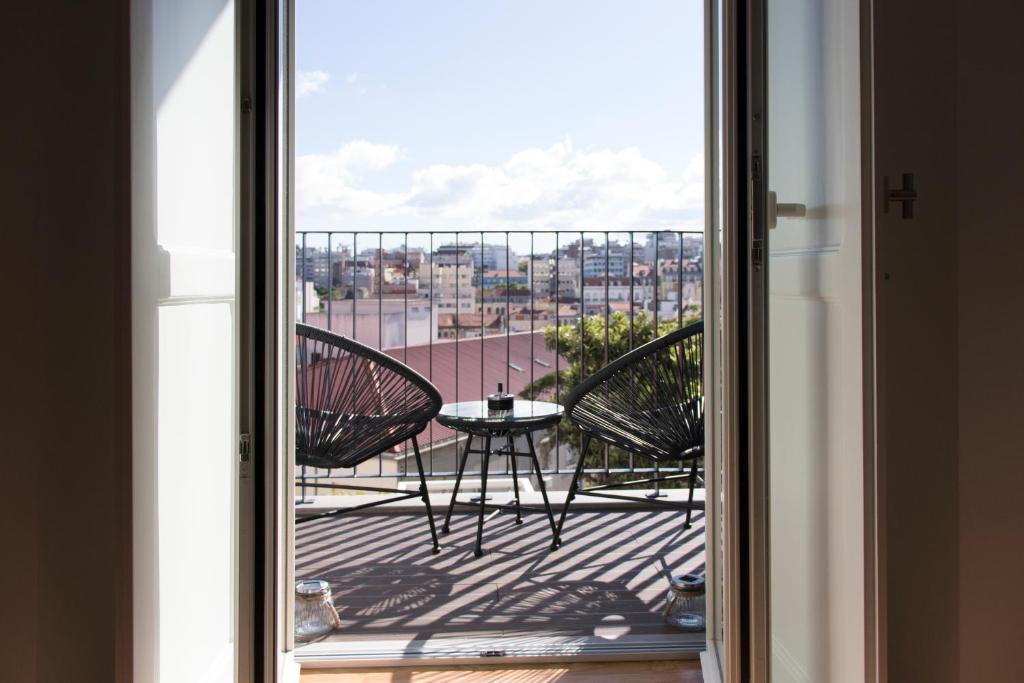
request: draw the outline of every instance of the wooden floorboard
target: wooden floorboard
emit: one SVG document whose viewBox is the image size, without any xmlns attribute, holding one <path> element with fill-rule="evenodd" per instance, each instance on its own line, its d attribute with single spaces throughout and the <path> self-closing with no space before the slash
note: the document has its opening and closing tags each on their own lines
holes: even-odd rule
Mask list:
<svg viewBox="0 0 1024 683">
<path fill-rule="evenodd" d="M 555 683 L 703 683 L 699 662 L 693 661 L 652 661 L 648 662 L 614 662 L 537 665 L 525 667 L 493 666 L 441 667 L 406 667 L 395 669 L 346 669 L 334 670 L 318 669 L 302 671 L 301 683 Z"/>
<path fill-rule="evenodd" d="M 550 551 L 551 531 L 546 517 L 534 514 L 517 526 L 512 515 L 502 514 L 487 521 L 484 537 L 484 557 L 473 557 L 477 516 L 459 512 L 452 518 L 451 533 L 442 537 L 442 553 L 431 554 L 427 524 L 422 514 L 352 514 L 319 520 L 297 526 L 296 574 L 299 579 L 318 578 L 329 580 L 342 624 L 328 639 L 349 641 L 400 638 L 426 639 L 463 636 L 540 635 L 600 636 L 632 634 L 670 634 L 661 617 L 669 575 L 704 571 L 703 513 L 694 513 L 692 529 L 684 529 L 683 514 L 673 510 L 613 509 L 572 512 L 567 519 L 561 549 Z"/>
</svg>

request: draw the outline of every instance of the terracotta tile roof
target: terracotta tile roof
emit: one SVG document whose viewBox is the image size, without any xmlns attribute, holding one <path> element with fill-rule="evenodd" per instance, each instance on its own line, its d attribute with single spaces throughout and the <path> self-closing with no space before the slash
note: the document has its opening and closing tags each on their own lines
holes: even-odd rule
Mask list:
<svg viewBox="0 0 1024 683">
<path fill-rule="evenodd" d="M 389 349 L 384 352 L 405 363 L 433 382 L 440 392 L 445 403 L 484 399 L 487 395 L 496 391 L 498 381 L 511 393 L 518 395 L 531 382 L 531 370 L 534 381 L 555 370 L 555 353 L 546 349 L 543 331 L 531 332 L 494 335 L 473 339 L 436 341 L 431 344 Z M 422 444 L 449 438 L 454 433 L 436 423 L 419 437 Z M 564 358 L 557 361 L 562 369 L 568 366 Z M 481 369 L 481 349 L 483 353 L 483 366 Z"/>
</svg>

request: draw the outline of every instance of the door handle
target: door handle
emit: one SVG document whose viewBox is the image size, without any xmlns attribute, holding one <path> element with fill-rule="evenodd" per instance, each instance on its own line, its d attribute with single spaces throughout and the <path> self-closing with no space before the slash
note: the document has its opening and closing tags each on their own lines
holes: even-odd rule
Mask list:
<svg viewBox="0 0 1024 683">
<path fill-rule="evenodd" d="M 797 203 L 779 203 L 777 200 L 777 194 L 773 191 L 768 191 L 768 206 L 767 210 L 768 216 L 769 228 L 773 229 L 777 227 L 778 218 L 801 218 L 806 216 L 806 205 Z"/>
<path fill-rule="evenodd" d="M 902 210 L 901 219 L 913 219 L 913 206 L 917 198 L 917 194 L 914 184 L 914 175 L 911 173 L 902 173 L 902 187 L 894 189 L 890 189 L 890 181 L 888 176 L 884 176 L 883 181 L 883 212 L 888 214 L 889 208 L 889 204 L 895 202 L 901 204 Z"/>
</svg>

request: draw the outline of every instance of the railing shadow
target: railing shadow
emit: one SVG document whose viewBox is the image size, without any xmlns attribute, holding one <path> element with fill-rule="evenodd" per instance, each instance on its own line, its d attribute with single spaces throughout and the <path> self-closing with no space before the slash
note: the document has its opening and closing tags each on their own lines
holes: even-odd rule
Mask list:
<svg viewBox="0 0 1024 683">
<path fill-rule="evenodd" d="M 474 558 L 476 515 L 461 512 L 453 517 L 451 534 L 444 536 L 442 553 L 431 555 L 422 515 L 412 513 L 352 515 L 302 527 L 297 533 L 297 578 L 323 578 L 330 582 L 342 625 L 331 638 L 360 640 L 398 638 L 420 641 L 456 635 L 546 634 L 599 635 L 611 627 L 617 633 L 664 632 L 660 616 L 669 575 L 703 568 L 703 515 L 696 517 L 692 529 L 683 530 L 683 516 L 673 511 L 632 510 L 570 512 L 566 527 L 568 541 L 557 551 L 549 551 L 550 529 L 543 515 L 529 515 L 523 525 L 511 524 L 511 515 L 499 515 L 485 525 L 484 557 Z"/>
</svg>

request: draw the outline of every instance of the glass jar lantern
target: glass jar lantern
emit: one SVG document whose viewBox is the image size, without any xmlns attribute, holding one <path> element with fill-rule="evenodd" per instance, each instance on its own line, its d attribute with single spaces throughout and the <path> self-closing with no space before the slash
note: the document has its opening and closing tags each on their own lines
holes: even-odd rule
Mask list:
<svg viewBox="0 0 1024 683">
<path fill-rule="evenodd" d="M 334 607 L 329 582 L 322 580 L 304 580 L 296 583 L 295 594 L 295 634 L 296 640 L 303 641 L 313 640 L 327 634 L 340 625 L 340 619 Z"/>
<path fill-rule="evenodd" d="M 705 580 L 703 576 L 692 574 L 687 574 L 671 577 L 664 612 L 664 621 L 670 626 L 681 631 L 694 632 L 704 631 L 706 622 L 705 591 Z"/>
</svg>

